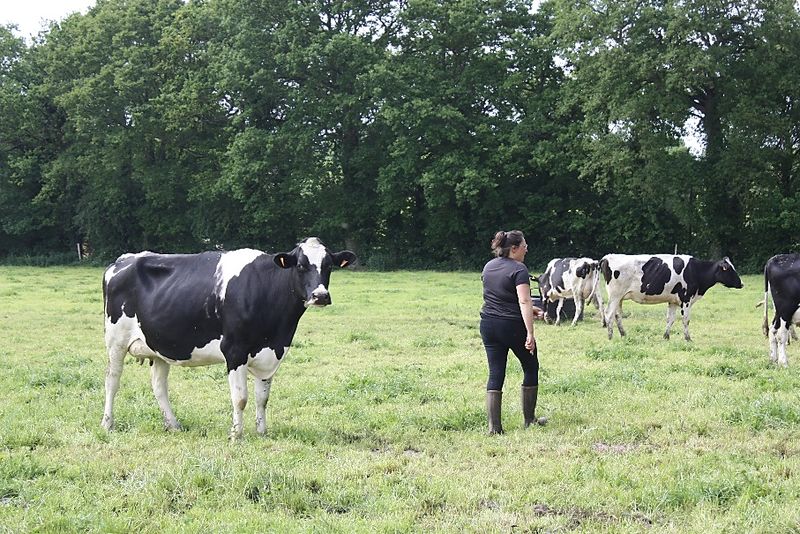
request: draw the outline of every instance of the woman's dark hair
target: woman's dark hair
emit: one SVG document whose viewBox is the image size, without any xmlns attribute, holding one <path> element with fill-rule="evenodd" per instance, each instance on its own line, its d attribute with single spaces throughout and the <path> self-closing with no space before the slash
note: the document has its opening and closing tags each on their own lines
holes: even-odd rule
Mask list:
<svg viewBox="0 0 800 534">
<path fill-rule="evenodd" d="M 498 231 L 495 235 L 491 245 L 493 251 L 497 257 L 508 257 L 512 247 L 521 245 L 525 235 L 520 230 L 513 230 L 508 232 Z"/>
</svg>

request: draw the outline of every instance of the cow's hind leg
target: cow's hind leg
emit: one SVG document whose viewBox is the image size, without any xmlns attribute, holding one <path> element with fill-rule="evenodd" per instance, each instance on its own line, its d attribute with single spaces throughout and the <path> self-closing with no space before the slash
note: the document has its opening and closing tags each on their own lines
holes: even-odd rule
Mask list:
<svg viewBox="0 0 800 534">
<path fill-rule="evenodd" d="M 603 305 L 602 297 L 600 295 L 599 290 L 596 290 L 592 298 L 595 307 L 599 310 L 601 318 L 601 323 L 602 327 L 607 327 L 606 318 L 606 310 Z"/>
<path fill-rule="evenodd" d="M 676 318 L 676 313 L 678 306 L 677 304 L 668 303 L 667 320 L 666 329 L 664 335 L 664 339 L 670 340 L 670 332 Z"/>
<path fill-rule="evenodd" d="M 105 381 L 105 404 L 103 417 L 100 425 L 108 431 L 112 429 L 114 425 L 113 410 L 114 399 L 120 385 L 120 380 L 123 368 L 125 356 L 127 352 L 127 346 L 115 344 L 107 347 L 108 359 Z"/>
<path fill-rule="evenodd" d="M 262 435 L 266 434 L 266 408 L 271 388 L 272 378 L 267 379 L 255 379 L 255 386 L 256 408 L 256 428 L 258 433 Z"/>
<path fill-rule="evenodd" d="M 168 377 L 170 370 L 170 365 L 158 357 L 151 360 L 151 385 L 163 416 L 165 429 L 170 430 L 180 430 L 181 427 L 172 410 L 168 397 Z"/>
<path fill-rule="evenodd" d="M 625 336 L 626 333 L 622 324 L 621 315 L 621 299 L 617 300 L 610 300 L 606 310 L 606 322 L 608 330 L 608 338 L 612 340 L 614 322 L 616 322 L 617 327 L 621 336 Z"/>
<path fill-rule="evenodd" d="M 565 298 L 559 298 L 557 307 L 556 312 L 556 317 L 555 324 L 557 327 L 560 323 L 561 318 L 561 314 L 563 307 L 564 302 Z"/>
<path fill-rule="evenodd" d="M 233 412 L 233 422 L 230 434 L 230 439 L 235 440 L 241 438 L 243 431 L 243 412 L 246 406 L 248 398 L 247 376 L 247 366 L 243 364 L 232 370 L 229 370 L 228 374 Z"/>
<path fill-rule="evenodd" d="M 775 332 L 774 338 L 777 345 L 777 355 L 776 362 L 779 366 L 788 367 L 788 359 L 786 350 L 789 334 L 787 323 L 783 318 L 778 318 L 779 325 Z"/>
<path fill-rule="evenodd" d="M 575 326 L 578 321 L 583 319 L 583 316 L 585 304 L 585 299 L 581 297 L 575 297 L 575 301 L 576 305 L 575 314 L 572 322 L 572 326 Z"/>
<path fill-rule="evenodd" d="M 775 319 L 771 325 L 768 331 L 769 345 L 770 354 L 769 355 L 771 363 L 777 363 L 778 359 L 778 331 L 779 327 L 775 325 L 777 325 L 780 320 L 776 315 Z"/>
</svg>

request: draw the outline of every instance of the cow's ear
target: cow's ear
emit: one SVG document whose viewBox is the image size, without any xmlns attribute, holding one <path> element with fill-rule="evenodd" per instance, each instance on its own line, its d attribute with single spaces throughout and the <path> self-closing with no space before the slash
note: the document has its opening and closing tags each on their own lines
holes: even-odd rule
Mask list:
<svg viewBox="0 0 800 534">
<path fill-rule="evenodd" d="M 352 252 L 348 250 L 343 251 L 332 254 L 333 263 L 338 266 L 343 268 L 349 266 L 357 260 L 357 256 Z"/>
<path fill-rule="evenodd" d="M 285 269 L 293 267 L 297 265 L 297 259 L 295 255 L 284 253 L 279 253 L 274 256 L 273 259 L 276 265 L 277 265 L 281 268 Z"/>
</svg>

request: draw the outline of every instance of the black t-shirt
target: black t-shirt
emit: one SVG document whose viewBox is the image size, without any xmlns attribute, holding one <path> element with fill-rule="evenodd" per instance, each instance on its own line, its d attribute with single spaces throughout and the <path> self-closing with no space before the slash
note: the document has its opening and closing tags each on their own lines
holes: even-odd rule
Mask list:
<svg viewBox="0 0 800 534">
<path fill-rule="evenodd" d="M 506 257 L 499 257 L 489 261 L 484 267 L 482 274 L 484 303 L 481 312 L 481 316 L 495 317 L 513 319 L 522 319 L 516 288 L 519 284 L 530 284 L 528 268 L 522 263 Z"/>
</svg>

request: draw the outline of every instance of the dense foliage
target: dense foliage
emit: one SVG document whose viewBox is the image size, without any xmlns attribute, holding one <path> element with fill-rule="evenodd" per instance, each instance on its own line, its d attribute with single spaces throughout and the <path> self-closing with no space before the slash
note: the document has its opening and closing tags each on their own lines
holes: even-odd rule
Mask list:
<svg viewBox="0 0 800 534">
<path fill-rule="evenodd" d="M 99 0 L 92 10 L 55 23 L 29 44 L 7 27 L 0 30 L 0 255 L 13 256 L 69 251 L 83 241 L 102 259 L 129 250 L 189 251 L 246 245 L 271 250 L 286 249 L 306 234 L 320 235 L 334 247 L 350 247 L 372 267 L 474 267 L 486 258 L 494 230 L 522 228 L 531 242 L 530 263 L 539 264 L 556 255 L 680 251 L 705 256 L 729 254 L 740 269 L 755 270 L 772 254 L 800 248 L 800 68 L 800 15 L 794 1 L 546 0 L 542 3 L 516 0 L 303 0 Z M 686 147 L 687 135 L 700 140 L 698 151 Z"/>
</svg>

